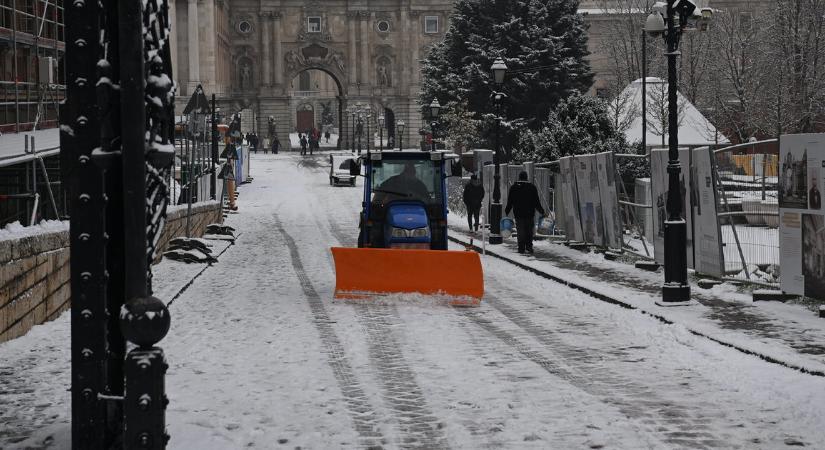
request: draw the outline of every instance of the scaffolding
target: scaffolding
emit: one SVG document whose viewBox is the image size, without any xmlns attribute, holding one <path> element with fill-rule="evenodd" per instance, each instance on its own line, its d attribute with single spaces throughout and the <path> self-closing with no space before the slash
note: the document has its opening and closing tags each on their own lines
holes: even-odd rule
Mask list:
<svg viewBox="0 0 825 450">
<path fill-rule="evenodd" d="M 65 96 L 64 76 L 61 69 L 65 50 L 63 16 L 63 0 L 0 0 L 0 71 L 2 75 L 0 82 L 0 132 L 6 133 L 58 127 L 58 106 Z"/>
<path fill-rule="evenodd" d="M 59 139 L 57 129 L 59 122 L 59 105 L 65 98 L 65 76 L 62 69 L 65 51 L 63 0 L 0 0 L 0 227 L 15 221 L 31 226 L 43 219 L 61 219 L 66 216 L 65 197 L 60 179 Z"/>
</svg>

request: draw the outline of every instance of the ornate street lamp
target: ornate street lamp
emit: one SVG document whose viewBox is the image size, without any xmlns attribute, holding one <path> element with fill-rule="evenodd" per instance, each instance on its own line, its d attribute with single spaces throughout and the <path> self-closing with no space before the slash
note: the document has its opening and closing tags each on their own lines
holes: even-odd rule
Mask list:
<svg viewBox="0 0 825 450">
<path fill-rule="evenodd" d="M 430 115 L 432 119 L 431 126 L 431 139 L 432 151 L 436 151 L 436 131 L 439 124 L 437 120 L 440 112 L 441 106 L 437 98 L 433 100 L 429 106 L 430 111 Z"/>
<path fill-rule="evenodd" d="M 396 126 L 398 131 L 399 145 L 399 150 L 403 150 L 403 138 L 404 132 L 406 125 L 404 121 L 402 120 L 398 120 Z"/>
<path fill-rule="evenodd" d="M 668 171 L 667 219 L 664 224 L 665 256 L 665 279 L 662 289 L 662 298 L 657 304 L 667 306 L 686 304 L 690 301 L 690 286 L 687 279 L 687 227 L 685 219 L 681 216 L 682 210 L 682 201 L 680 185 L 681 168 L 679 159 L 678 124 L 678 83 L 677 62 L 679 42 L 682 34 L 696 10 L 696 5 L 690 0 L 681 0 L 677 2 L 657 2 L 653 7 L 653 12 L 647 18 L 644 30 L 653 35 L 663 35 L 667 45 L 668 71 Z M 699 15 L 703 23 L 711 18 L 713 11 L 709 8 L 702 8 Z"/>
<path fill-rule="evenodd" d="M 383 151 L 383 130 L 385 122 L 385 118 L 383 114 L 383 113 L 378 116 L 379 134 L 379 139 L 380 151 Z"/>
<path fill-rule="evenodd" d="M 490 222 L 490 232 L 489 243 L 492 245 L 501 244 L 503 241 L 501 234 L 500 224 L 502 216 L 501 194 L 500 187 L 500 129 L 501 125 L 500 108 L 500 104 L 504 96 L 501 92 L 494 92 L 495 103 L 499 114 L 497 114 L 496 121 L 495 148 L 494 153 L 494 184 L 492 201 L 489 212 Z M 494 82 L 499 90 L 502 88 L 507 70 L 507 67 L 502 58 L 498 57 L 491 66 Z"/>
</svg>

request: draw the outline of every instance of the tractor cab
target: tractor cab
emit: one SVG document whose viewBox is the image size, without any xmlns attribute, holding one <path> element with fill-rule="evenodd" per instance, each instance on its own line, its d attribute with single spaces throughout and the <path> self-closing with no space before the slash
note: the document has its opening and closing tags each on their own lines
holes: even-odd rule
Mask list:
<svg viewBox="0 0 825 450">
<path fill-rule="evenodd" d="M 447 214 L 446 177 L 451 175 L 452 163 L 457 160 L 457 156 L 445 152 L 394 151 L 371 154 L 361 160 L 365 179 L 359 239 L 359 247 L 447 250 Z"/>
</svg>

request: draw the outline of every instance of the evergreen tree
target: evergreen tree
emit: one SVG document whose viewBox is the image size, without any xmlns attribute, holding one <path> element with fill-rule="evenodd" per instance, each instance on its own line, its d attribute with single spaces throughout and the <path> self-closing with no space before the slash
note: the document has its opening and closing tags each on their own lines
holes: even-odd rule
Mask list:
<svg viewBox="0 0 825 450">
<path fill-rule="evenodd" d="M 444 104 L 466 102 L 468 111 L 487 122 L 482 128 L 487 129 L 497 111 L 493 104 L 492 94 L 495 89 L 490 68 L 497 57 L 503 58 L 508 67 L 509 74 L 502 89 L 507 96 L 501 104 L 500 114 L 506 118 L 502 132 L 511 137 L 515 136 L 515 129 L 524 126 L 537 129 L 554 106 L 575 91 L 587 91 L 592 83 L 593 76 L 587 60 L 585 25 L 582 16 L 577 14 L 578 0 L 457 0 L 445 40 L 431 48 L 422 69 L 423 74 L 421 104 L 427 106 L 434 97 Z"/>
<path fill-rule="evenodd" d="M 576 92 L 560 102 L 555 109 L 548 114 L 548 118 L 537 131 L 525 130 L 520 137 L 520 143 L 515 155 L 517 160 L 538 162 L 553 161 L 563 156 L 594 153 L 606 151 L 625 152 L 628 148 L 624 135 L 616 130 L 606 103 L 600 99 Z"/>
</svg>

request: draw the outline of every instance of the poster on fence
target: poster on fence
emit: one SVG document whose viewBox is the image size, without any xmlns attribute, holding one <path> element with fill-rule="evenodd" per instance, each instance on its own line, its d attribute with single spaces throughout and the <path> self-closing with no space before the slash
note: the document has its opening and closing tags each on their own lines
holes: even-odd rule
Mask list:
<svg viewBox="0 0 825 450">
<path fill-rule="evenodd" d="M 656 149 L 651 152 L 651 175 L 654 216 L 653 230 L 654 234 L 654 256 L 657 263 L 664 264 L 664 226 L 667 216 L 668 175 L 667 171 L 668 149 Z M 691 154 L 689 149 L 680 147 L 679 156 L 681 169 L 680 180 L 680 188 L 682 199 L 682 217 L 686 220 L 687 231 L 687 263 L 689 268 L 694 268 L 694 260 L 691 212 L 690 193 L 688 187 L 690 176 L 690 166 Z"/>
<path fill-rule="evenodd" d="M 821 195 L 825 181 L 825 134 L 800 134 L 798 135 L 782 135 L 780 142 L 780 174 L 778 187 L 780 214 L 780 255 L 781 269 L 780 286 L 783 292 L 798 295 L 804 295 L 820 299 L 825 298 L 825 211 L 822 204 Z"/>
<path fill-rule="evenodd" d="M 574 157 L 574 166 L 578 196 L 581 222 L 585 243 L 604 246 L 603 215 L 601 201 L 599 195 L 599 178 L 595 155 L 579 155 Z"/>
<path fill-rule="evenodd" d="M 576 172 L 574 169 L 574 161 L 573 157 L 565 157 L 560 159 L 561 190 L 563 197 L 562 201 L 565 205 L 565 215 L 564 226 L 568 240 L 582 242 L 584 239 L 580 217 L 580 210 L 576 207 L 579 203 L 576 186 Z"/>
<path fill-rule="evenodd" d="M 717 212 L 717 187 L 712 164 L 713 152 L 708 146 L 692 150 L 690 179 L 694 234 L 696 244 L 694 248 L 694 267 L 696 272 L 722 278 L 724 265 L 721 234 Z"/>
<path fill-rule="evenodd" d="M 615 156 L 613 152 L 605 152 L 594 155 L 597 166 L 597 178 L 600 201 L 603 218 L 604 246 L 611 248 L 618 249 L 622 249 L 622 224 L 619 214 L 618 194 L 616 181 Z"/>
</svg>

